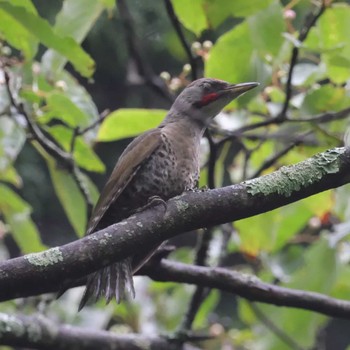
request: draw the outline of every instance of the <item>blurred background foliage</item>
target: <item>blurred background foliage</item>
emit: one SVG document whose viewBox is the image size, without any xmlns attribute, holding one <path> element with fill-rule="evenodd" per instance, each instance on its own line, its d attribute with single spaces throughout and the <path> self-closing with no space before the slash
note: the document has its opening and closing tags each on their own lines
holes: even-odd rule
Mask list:
<svg viewBox="0 0 350 350">
<path fill-rule="evenodd" d="M 83 236 L 89 211 L 116 160 L 132 137 L 158 124 L 178 92 L 195 77 L 207 76 L 234 82 L 259 81 L 260 88 L 233 102 L 214 122 L 208 139 L 203 140 L 203 163 L 201 186 L 222 187 L 261 175 L 305 159 L 320 151 L 346 144 L 350 101 L 350 5 L 347 1 L 271 0 L 173 0 L 169 1 L 115 0 L 0 0 L 0 257 L 5 259 L 59 245 Z M 207 264 L 224 266 L 247 273 L 255 274 L 265 281 L 288 287 L 314 291 L 345 299 L 350 297 L 349 185 L 261 215 L 211 230 Z M 349 322 L 330 319 L 315 313 L 252 303 L 228 294 L 211 291 L 204 300 L 195 317 L 193 328 L 216 336 L 215 340 L 201 344 L 202 349 L 350 349 Z M 1 312 L 44 313 L 56 321 L 97 328 L 150 333 L 174 332 L 179 329 L 193 292 L 193 286 L 154 282 L 136 276 L 137 300 L 117 306 L 100 303 L 77 314 L 76 307 L 81 294 L 81 289 L 72 290 L 59 300 L 51 296 L 1 303 Z M 198 245 L 207 230 L 182 235 L 172 241 L 179 247 L 170 257 L 191 263 Z M 309 22 L 318 10 L 320 14 L 312 28 Z M 296 49 L 298 59 L 293 62 L 291 58 Z M 303 37 L 303 30 L 309 27 L 310 31 Z M 181 32 L 187 45 L 181 42 Z"/>
</svg>

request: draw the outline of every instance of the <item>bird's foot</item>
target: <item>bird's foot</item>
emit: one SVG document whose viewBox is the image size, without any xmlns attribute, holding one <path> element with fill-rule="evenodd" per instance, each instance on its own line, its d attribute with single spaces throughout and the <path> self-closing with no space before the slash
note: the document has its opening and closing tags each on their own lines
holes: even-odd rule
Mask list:
<svg viewBox="0 0 350 350">
<path fill-rule="evenodd" d="M 164 212 L 165 213 L 167 209 L 167 204 L 161 197 L 157 196 L 151 196 L 148 200 L 147 204 L 136 210 L 136 212 L 140 212 L 145 210 L 151 208 L 161 205 L 163 206 Z"/>
</svg>

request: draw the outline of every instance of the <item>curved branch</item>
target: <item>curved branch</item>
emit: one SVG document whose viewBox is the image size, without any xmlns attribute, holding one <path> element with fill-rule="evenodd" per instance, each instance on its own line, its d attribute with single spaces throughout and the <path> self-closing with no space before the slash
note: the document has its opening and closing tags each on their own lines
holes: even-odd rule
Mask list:
<svg viewBox="0 0 350 350">
<path fill-rule="evenodd" d="M 350 319 L 350 302 L 343 300 L 332 298 L 319 293 L 287 288 L 263 282 L 257 277 L 239 272 L 221 268 L 211 268 L 199 266 L 195 266 L 166 260 L 162 260 L 159 265 L 146 266 L 139 272 L 147 275 L 154 280 L 159 281 L 168 281 L 191 284 L 199 286 L 214 288 L 234 294 L 251 301 L 267 303 L 279 306 L 298 308 L 312 311 L 324 314 L 329 316 Z"/>
<path fill-rule="evenodd" d="M 75 280 L 114 262 L 124 259 L 139 250 L 150 248 L 180 233 L 249 217 L 266 212 L 326 190 L 337 187 L 350 182 L 350 148 L 336 148 L 319 154 L 311 158 L 292 166 L 282 168 L 274 173 L 236 185 L 207 191 L 190 192 L 168 201 L 165 214 L 163 206 L 150 208 L 127 219 L 74 242 L 39 253 L 31 254 L 2 262 L 0 266 L 0 301 L 33 295 L 60 289 L 61 285 L 68 279 Z"/>
</svg>

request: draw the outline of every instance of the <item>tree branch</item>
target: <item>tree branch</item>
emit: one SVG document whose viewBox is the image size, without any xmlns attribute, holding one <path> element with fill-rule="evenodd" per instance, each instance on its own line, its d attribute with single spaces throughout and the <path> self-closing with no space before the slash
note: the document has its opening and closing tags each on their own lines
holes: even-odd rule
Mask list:
<svg viewBox="0 0 350 350">
<path fill-rule="evenodd" d="M 65 325 L 59 325 L 42 315 L 32 316 L 17 315 L 17 316 L 0 313 L 0 341 L 1 345 L 39 349 L 45 349 L 64 350 L 71 349 L 90 350 L 101 349 L 112 350 L 116 349 L 121 350 L 142 350 L 146 348 L 152 350 L 160 350 L 177 349 L 174 343 L 165 337 L 157 336 L 149 336 L 136 334 L 118 335 L 112 332 L 90 329 L 86 329 L 75 326 Z"/>
<path fill-rule="evenodd" d="M 350 149 L 336 148 L 319 154 L 311 158 L 292 166 L 282 168 L 274 173 L 236 185 L 202 192 L 190 192 L 167 201 L 167 209 L 165 213 L 162 206 L 150 208 L 127 219 L 74 242 L 39 253 L 31 254 L 2 262 L 0 266 L 0 301 L 40 294 L 50 291 L 57 291 L 67 279 L 75 280 L 114 262 L 124 259 L 135 252 L 155 246 L 179 233 L 241 219 L 260 214 L 318 193 L 350 182 Z M 270 300 L 270 289 L 268 295 L 263 294 L 263 300 Z M 249 294 L 243 296 L 248 298 Z M 279 300 L 274 301 L 278 304 Z"/>
<path fill-rule="evenodd" d="M 251 301 L 260 302 L 271 304 L 278 306 L 290 307 L 303 309 L 334 317 L 350 319 L 350 302 L 329 297 L 319 293 L 300 290 L 291 289 L 263 282 L 257 277 L 239 272 L 221 268 L 213 268 L 191 265 L 167 260 L 163 260 L 157 265 L 146 266 L 139 272 L 147 275 L 154 280 L 159 281 L 168 281 L 192 284 L 199 286 L 214 288 L 234 294 Z"/>
</svg>

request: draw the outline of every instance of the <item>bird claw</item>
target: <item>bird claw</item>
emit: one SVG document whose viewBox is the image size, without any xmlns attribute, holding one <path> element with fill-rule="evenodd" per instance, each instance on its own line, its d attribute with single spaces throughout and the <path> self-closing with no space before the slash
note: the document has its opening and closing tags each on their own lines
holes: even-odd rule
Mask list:
<svg viewBox="0 0 350 350">
<path fill-rule="evenodd" d="M 161 197 L 157 196 L 151 196 L 148 200 L 147 204 L 136 210 L 138 211 L 135 212 L 140 212 L 145 210 L 151 208 L 161 205 L 162 205 L 164 209 L 164 213 L 166 212 L 167 208 L 167 204 Z"/>
</svg>

